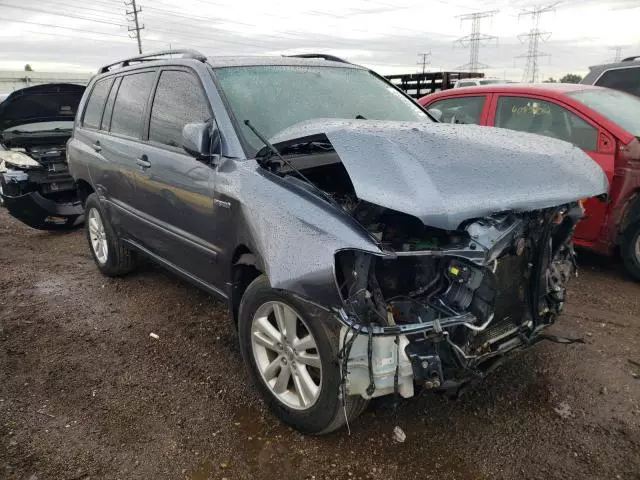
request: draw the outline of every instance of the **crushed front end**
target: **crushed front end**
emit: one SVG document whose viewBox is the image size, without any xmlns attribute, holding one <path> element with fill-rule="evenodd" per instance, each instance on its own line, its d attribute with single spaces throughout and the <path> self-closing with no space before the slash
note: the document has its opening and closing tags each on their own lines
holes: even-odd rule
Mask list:
<svg viewBox="0 0 640 480">
<path fill-rule="evenodd" d="M 78 198 L 76 186 L 68 170 L 66 155 L 66 144 L 72 133 L 74 118 L 85 87 L 73 84 L 42 84 L 14 91 L 0 105 L 0 201 L 15 218 L 34 228 L 46 230 L 53 230 L 70 228 L 80 221 L 83 210 Z"/>
<path fill-rule="evenodd" d="M 414 396 L 414 387 L 445 390 L 455 392 L 472 380 L 481 378 L 494 369 L 507 355 L 545 338 L 544 329 L 553 323 L 563 309 L 567 282 L 575 272 L 574 253 L 570 238 L 583 213 L 582 206 L 577 202 L 552 208 L 520 213 L 511 212 L 465 222 L 455 232 L 427 227 L 411 216 L 387 210 L 367 227 L 381 242 L 383 255 L 353 250 L 342 250 L 335 255 L 336 279 L 345 305 L 335 313 L 342 326 L 340 342 L 341 364 L 345 394 L 369 398 L 396 392 L 405 397 Z"/>
<path fill-rule="evenodd" d="M 0 173 L 0 195 L 3 204 L 14 217 L 33 228 L 51 230 L 68 228 L 76 224 L 83 212 L 77 194 L 76 187 L 68 170 L 64 143 L 66 139 L 52 145 L 38 145 L 13 148 L 9 150 L 0 150 L 0 163 L 4 165 Z"/>
</svg>

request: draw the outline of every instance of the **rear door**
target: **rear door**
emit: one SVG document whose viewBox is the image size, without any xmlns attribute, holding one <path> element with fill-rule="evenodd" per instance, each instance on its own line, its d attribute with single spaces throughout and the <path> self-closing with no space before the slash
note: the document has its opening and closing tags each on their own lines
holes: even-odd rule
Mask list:
<svg viewBox="0 0 640 480">
<path fill-rule="evenodd" d="M 443 123 L 456 123 L 485 125 L 488 117 L 490 94 L 470 94 L 466 95 L 458 95 L 437 99 L 424 105 L 427 110 L 436 109 L 442 112 L 442 116 L 440 120 Z"/>
<path fill-rule="evenodd" d="M 538 134 L 570 142 L 580 148 L 602 167 L 611 185 L 615 167 L 615 140 L 613 136 L 581 113 L 557 100 L 534 95 L 515 95 L 497 95 L 494 101 L 495 109 L 490 116 L 489 124 L 498 127 Z M 607 211 L 607 204 L 596 199 L 588 199 L 585 205 L 586 209 L 585 218 L 578 224 L 575 234 L 577 240 L 592 241 L 597 238 Z"/>
<path fill-rule="evenodd" d="M 214 283 L 217 250 L 214 244 L 213 193 L 215 170 L 209 163 L 195 158 L 184 150 L 182 144 L 182 128 L 189 123 L 213 122 L 212 111 L 200 80 L 196 73 L 186 68 L 170 67 L 161 71 L 153 97 L 149 115 L 147 140 L 139 155 L 146 163 L 137 176 L 136 184 L 141 204 L 140 210 L 147 226 L 146 235 L 140 239 L 144 246 L 172 264 L 209 283 Z"/>
<path fill-rule="evenodd" d="M 101 144 L 104 126 L 103 118 L 108 98 L 115 95 L 120 80 L 114 82 L 115 78 L 111 76 L 99 80 L 93 85 L 77 128 L 74 134 L 74 144 L 78 149 L 77 155 L 91 157 L 87 163 L 90 169 L 89 173 L 94 182 L 94 186 L 102 197 L 113 198 L 126 202 L 131 196 L 130 185 L 114 181 L 113 176 L 106 173 L 112 171 L 108 161 L 104 154 Z"/>
<path fill-rule="evenodd" d="M 141 208 L 140 198 L 136 190 L 136 176 L 140 174 L 140 169 L 136 162 L 142 153 L 142 137 L 145 114 L 157 71 L 152 69 L 144 69 L 131 72 L 120 76 L 115 88 L 109 97 L 102 122 L 103 126 L 99 136 L 99 147 L 105 160 L 104 166 L 97 173 L 96 183 L 106 187 L 109 213 L 114 227 L 120 231 L 123 237 L 137 238 L 145 233 L 138 213 Z"/>
</svg>

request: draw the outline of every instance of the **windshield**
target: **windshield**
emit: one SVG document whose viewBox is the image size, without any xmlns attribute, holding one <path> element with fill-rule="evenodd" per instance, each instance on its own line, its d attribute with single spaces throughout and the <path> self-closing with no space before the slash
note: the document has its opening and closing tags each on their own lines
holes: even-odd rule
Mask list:
<svg viewBox="0 0 640 480">
<path fill-rule="evenodd" d="M 640 98 L 634 96 L 620 91 L 605 89 L 590 89 L 568 93 L 568 95 L 601 114 L 635 136 L 640 137 Z"/>
<path fill-rule="evenodd" d="M 265 145 L 244 125 L 244 120 L 250 120 L 254 127 L 268 139 L 284 129 L 300 122 L 321 118 L 366 119 L 408 121 L 430 121 L 426 113 L 418 106 L 368 71 L 352 68 L 305 66 L 248 66 L 244 67 L 227 67 L 215 69 L 221 85 L 232 112 L 242 129 L 242 135 L 254 154 Z"/>
<path fill-rule="evenodd" d="M 493 79 L 495 80 L 480 80 L 479 83 L 481 85 L 487 85 L 494 84 L 507 83 L 507 82 L 497 79 Z"/>
</svg>

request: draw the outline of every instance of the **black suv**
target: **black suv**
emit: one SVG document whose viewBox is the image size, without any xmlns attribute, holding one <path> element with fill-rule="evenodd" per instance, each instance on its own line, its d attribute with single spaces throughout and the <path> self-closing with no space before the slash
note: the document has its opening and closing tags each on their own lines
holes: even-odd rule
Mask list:
<svg viewBox="0 0 640 480">
<path fill-rule="evenodd" d="M 580 200 L 607 192 L 607 180 L 600 167 L 579 149 L 559 140 L 499 129 L 437 123 L 409 97 L 374 72 L 330 56 L 314 55 L 306 57 L 208 58 L 194 51 L 131 58 L 102 68 L 86 89 L 67 150 L 70 169 L 85 207 L 86 234 L 93 257 L 102 273 L 111 276 L 129 273 L 143 254 L 214 295 L 227 299 L 248 372 L 266 402 L 282 420 L 308 434 L 331 432 L 359 414 L 372 397 L 394 393 L 409 398 L 415 387 L 454 392 L 495 368 L 508 355 L 547 337 L 541 332 L 556 319 L 564 304 L 566 284 L 575 267 L 570 237 L 582 213 Z"/>
<path fill-rule="evenodd" d="M 626 92 L 634 95 L 640 97 L 640 56 L 627 57 L 620 62 L 595 66 L 590 67 L 590 71 L 580 83 L 584 84 L 602 86 Z"/>
</svg>

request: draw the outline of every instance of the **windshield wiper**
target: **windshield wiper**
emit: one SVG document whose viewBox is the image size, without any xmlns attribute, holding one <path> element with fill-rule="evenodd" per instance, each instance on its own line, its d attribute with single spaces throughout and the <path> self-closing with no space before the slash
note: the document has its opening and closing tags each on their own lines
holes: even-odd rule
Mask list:
<svg viewBox="0 0 640 480">
<path fill-rule="evenodd" d="M 269 142 L 251 123 L 247 118 L 244 122 L 247 127 L 262 141 L 269 150 L 271 154 L 275 155 L 282 163 L 286 165 L 297 175 L 316 190 L 320 194 L 331 203 L 337 206 L 343 211 L 342 207 L 325 192 L 307 178 L 289 161 L 285 159 L 274 145 Z"/>
<path fill-rule="evenodd" d="M 280 152 L 281 154 L 300 153 L 307 153 L 315 151 L 322 151 L 327 152 L 335 150 L 330 142 L 312 141 L 307 142 L 303 142 L 285 146 Z"/>
<path fill-rule="evenodd" d="M 342 205 L 335 200 L 326 192 L 316 185 L 305 176 L 289 161 L 283 157 L 276 147 L 267 140 L 251 123 L 248 119 L 243 122 L 265 145 L 269 150 L 271 154 L 276 156 L 281 162 L 289 167 L 291 171 L 292 171 L 309 185 L 320 196 L 337 209 L 359 225 L 377 242 L 377 239 L 369 232 L 352 216 L 346 211 Z"/>
</svg>

